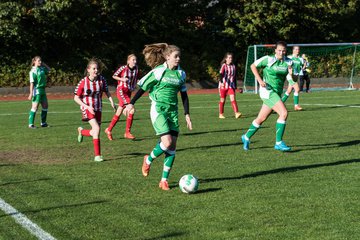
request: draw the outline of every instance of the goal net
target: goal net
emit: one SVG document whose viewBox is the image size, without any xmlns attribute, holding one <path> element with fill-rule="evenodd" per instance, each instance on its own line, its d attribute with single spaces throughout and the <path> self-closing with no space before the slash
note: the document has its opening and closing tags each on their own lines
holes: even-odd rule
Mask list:
<svg viewBox="0 0 360 240">
<path fill-rule="evenodd" d="M 309 74 L 311 81 L 310 89 L 337 89 L 341 90 L 346 89 L 354 89 L 360 87 L 360 43 L 319 43 L 315 44 L 288 44 L 287 55 L 291 55 L 293 46 L 300 46 L 300 56 L 306 54 L 309 64 Z M 257 94 L 258 84 L 249 66 L 256 60 L 266 55 L 273 55 L 275 44 L 265 44 L 263 45 L 253 45 L 248 47 L 243 85 L 244 91 L 253 91 Z"/>
</svg>

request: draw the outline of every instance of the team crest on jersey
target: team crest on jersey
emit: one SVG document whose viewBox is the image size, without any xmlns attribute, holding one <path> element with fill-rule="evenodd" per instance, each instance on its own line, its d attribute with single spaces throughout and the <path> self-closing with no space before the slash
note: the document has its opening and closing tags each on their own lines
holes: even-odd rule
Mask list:
<svg viewBox="0 0 360 240">
<path fill-rule="evenodd" d="M 86 92 L 87 95 L 89 95 L 93 92 L 92 91 L 91 89 L 87 89 Z"/>
</svg>

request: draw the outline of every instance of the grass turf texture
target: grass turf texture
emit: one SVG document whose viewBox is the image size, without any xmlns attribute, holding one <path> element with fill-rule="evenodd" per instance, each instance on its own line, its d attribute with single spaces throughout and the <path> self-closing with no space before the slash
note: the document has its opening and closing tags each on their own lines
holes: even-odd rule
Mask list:
<svg viewBox="0 0 360 240">
<path fill-rule="evenodd" d="M 257 95 L 249 94 L 237 95 L 239 108 L 245 117 L 235 119 L 228 100 L 225 110 L 226 119 L 218 119 L 218 95 L 190 95 L 191 114 L 194 130 L 187 130 L 180 106 L 181 134 L 179 138 L 176 159 L 169 181 L 172 190 L 167 192 L 161 191 L 157 186 L 161 176 L 163 156 L 155 160 L 148 178 L 142 178 L 141 171 L 143 155 L 148 154 L 157 142 L 149 117 L 149 101 L 145 96 L 137 102 L 133 133 L 137 137 L 137 141 L 122 139 L 125 126 L 124 116 L 113 130 L 114 141 L 108 141 L 103 131 L 101 137 L 102 153 L 106 161 L 99 164 L 93 161 L 93 149 L 91 139 L 86 137 L 82 144 L 77 143 L 77 126 L 89 128 L 88 124 L 82 123 L 79 108 L 72 100 L 54 100 L 49 102 L 48 122 L 52 127 L 33 130 L 26 128 L 30 102 L 0 102 L 1 114 L 0 197 L 24 214 L 31 220 L 58 239 L 360 239 L 360 187 L 359 183 L 360 159 L 359 155 L 360 137 L 360 91 L 341 92 L 319 92 L 300 95 L 300 102 L 306 111 L 293 112 L 292 97 L 287 102 L 289 114 L 284 140 L 294 150 L 289 153 L 274 151 L 276 113 L 272 114 L 253 138 L 248 152 L 243 151 L 239 138 L 247 129 L 259 110 L 261 103 Z M 0 239 L 36 239 L 17 224 L 11 217 L 0 211 Z M 191 195 L 181 193 L 177 186 L 179 178 L 188 172 L 200 178 L 199 193 Z M 113 116 L 109 104 L 104 104 L 102 132 Z M 39 110 L 35 122 L 40 120 Z"/>
</svg>

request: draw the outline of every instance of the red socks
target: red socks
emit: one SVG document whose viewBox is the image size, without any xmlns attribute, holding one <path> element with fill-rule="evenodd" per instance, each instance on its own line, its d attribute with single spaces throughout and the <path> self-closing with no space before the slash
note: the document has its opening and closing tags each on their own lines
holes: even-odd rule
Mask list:
<svg viewBox="0 0 360 240">
<path fill-rule="evenodd" d="M 121 116 L 114 115 L 111 121 L 111 122 L 108 127 L 108 130 L 111 131 L 114 126 L 115 126 L 118 121 L 120 117 Z"/>
<path fill-rule="evenodd" d="M 126 132 L 130 133 L 130 131 L 133 121 L 133 115 L 135 114 L 129 114 L 126 121 Z"/>
<path fill-rule="evenodd" d="M 99 156 L 101 155 L 100 146 L 100 139 L 93 139 L 94 150 L 94 154 L 95 156 Z"/>
<path fill-rule="evenodd" d="M 224 107 L 225 101 L 223 102 L 220 101 L 219 104 L 219 114 L 223 114 L 224 112 Z"/>
<path fill-rule="evenodd" d="M 91 136 L 90 131 L 92 130 L 87 130 L 83 129 L 82 131 L 81 129 L 81 135 L 88 137 L 90 137 Z"/>
<path fill-rule="evenodd" d="M 238 108 L 237 103 L 236 101 L 231 101 L 231 104 L 234 112 L 237 113 L 238 112 Z"/>
</svg>

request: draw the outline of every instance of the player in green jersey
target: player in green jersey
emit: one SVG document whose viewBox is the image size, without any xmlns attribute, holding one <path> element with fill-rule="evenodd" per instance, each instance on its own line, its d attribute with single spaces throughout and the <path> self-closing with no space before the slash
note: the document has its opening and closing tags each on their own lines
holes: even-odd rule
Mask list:
<svg viewBox="0 0 360 240">
<path fill-rule="evenodd" d="M 291 149 L 282 140 L 285 129 L 287 116 L 288 112 L 284 104 L 281 100 L 281 96 L 285 80 L 289 81 L 289 85 L 294 85 L 293 77 L 297 77 L 292 74 L 293 69 L 292 68 L 293 63 L 292 60 L 286 57 L 286 43 L 281 41 L 276 43 L 275 51 L 275 55 L 269 56 L 265 56 L 257 60 L 251 65 L 251 69 L 260 86 L 260 90 L 259 91 L 263 104 L 257 117 L 252 123 L 247 132 L 241 137 L 244 150 L 249 150 L 250 138 L 254 135 L 261 125 L 274 110 L 279 116 L 276 123 L 276 142 L 274 148 L 281 151 L 290 151 Z M 258 69 L 263 69 L 262 78 L 260 75 Z"/>
<path fill-rule="evenodd" d="M 145 155 L 143 160 L 142 171 L 143 176 L 147 177 L 149 173 L 151 164 L 154 159 L 165 153 L 164 166 L 161 180 L 158 186 L 163 190 L 169 190 L 168 180 L 169 174 L 175 158 L 176 146 L 179 131 L 178 116 L 178 100 L 177 95 L 180 90 L 184 109 L 187 126 L 191 131 L 192 125 L 189 113 L 189 102 L 185 83 L 186 73 L 179 67 L 180 57 L 180 50 L 177 46 L 164 43 L 158 43 L 156 44 L 146 45 L 143 51 L 146 63 L 153 69 L 138 82 L 140 88 L 131 101 L 126 107 L 126 112 L 130 112 L 137 99 L 139 99 L 145 91 L 149 91 L 149 96 L 152 102 L 151 106 L 150 115 L 153 127 L 156 133 L 161 139 L 149 155 Z"/>
<path fill-rule="evenodd" d="M 293 62 L 293 74 L 299 76 L 299 77 L 303 76 L 304 60 L 300 57 L 299 52 L 300 54 L 300 47 L 298 46 L 294 46 L 292 50 L 292 55 L 288 56 Z M 292 91 L 293 88 L 294 90 L 294 110 L 296 111 L 300 111 L 303 109 L 302 108 L 299 104 L 299 96 L 300 88 L 297 82 L 298 81 L 294 79 L 294 81 L 296 81 L 294 85 L 289 85 L 286 92 L 285 93 L 282 98 L 282 101 L 285 102 L 288 98 Z"/>
<path fill-rule="evenodd" d="M 48 103 L 45 90 L 46 84 L 46 76 L 51 69 L 42 61 L 40 56 L 35 56 L 32 60 L 31 66 L 32 66 L 31 70 L 29 74 L 30 76 L 30 92 L 28 98 L 30 100 L 32 100 L 32 106 L 29 115 L 29 128 L 34 129 L 36 128 L 34 124 L 35 116 L 39 104 L 40 102 L 42 107 L 41 116 L 41 127 L 49 127 L 46 121 L 48 108 Z"/>
</svg>

